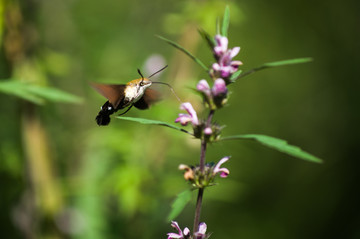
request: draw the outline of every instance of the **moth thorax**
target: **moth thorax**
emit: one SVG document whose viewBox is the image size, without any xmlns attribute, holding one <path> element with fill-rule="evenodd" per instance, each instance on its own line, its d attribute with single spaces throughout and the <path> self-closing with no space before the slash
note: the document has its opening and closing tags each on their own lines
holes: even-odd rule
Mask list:
<svg viewBox="0 0 360 239">
<path fill-rule="evenodd" d="M 149 79 L 145 78 L 143 79 L 137 79 L 129 82 L 125 90 L 125 100 L 129 102 L 135 103 L 136 102 L 144 95 L 145 91 L 148 87 L 150 87 L 152 82 Z"/>
</svg>

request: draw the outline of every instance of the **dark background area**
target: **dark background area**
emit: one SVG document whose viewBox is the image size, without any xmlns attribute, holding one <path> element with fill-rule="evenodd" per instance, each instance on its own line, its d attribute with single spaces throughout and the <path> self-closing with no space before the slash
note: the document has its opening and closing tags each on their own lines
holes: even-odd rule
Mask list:
<svg viewBox="0 0 360 239">
<path fill-rule="evenodd" d="M 208 76 L 187 57 L 155 36 L 162 35 L 179 43 L 210 65 L 213 61 L 211 53 L 197 33 L 199 26 L 214 36 L 217 17 L 222 17 L 226 5 L 230 5 L 231 19 L 229 34 L 229 47 L 240 46 L 241 50 L 237 58 L 245 64 L 241 68 L 246 71 L 267 62 L 303 57 L 312 57 L 314 62 L 264 70 L 244 78 L 229 86 L 231 93 L 228 106 L 220 110 L 215 116 L 216 121 L 226 126 L 223 135 L 255 133 L 282 138 L 323 159 L 324 164 L 315 164 L 293 158 L 251 142 L 221 142 L 209 146 L 206 160 L 215 162 L 225 155 L 233 156 L 226 166 L 232 174 L 226 179 L 217 179 L 218 185 L 205 191 L 202 218 L 207 224 L 213 238 L 299 238 L 360 238 L 359 177 L 358 128 L 359 114 L 359 78 L 360 7 L 357 1 L 252 0 L 254 1 L 139 1 L 87 0 L 17 1 L 3 0 L 1 4 L 1 37 L 0 78 L 25 80 L 54 87 L 81 97 L 82 104 L 68 104 L 49 102 L 43 105 L 36 105 L 6 94 L 0 94 L 0 225 L 2 237 L 10 238 L 165 238 L 172 229 L 166 219 L 174 196 L 187 187 L 181 172 L 176 169 L 180 163 L 195 164 L 199 157 L 199 142 L 171 129 L 144 125 L 113 119 L 109 127 L 98 127 L 94 119 L 105 100 L 88 85 L 89 81 L 125 83 L 138 77 L 136 69 L 140 68 L 148 76 L 154 68 L 147 71 L 146 62 L 154 62 L 154 54 L 170 66 L 158 79 L 172 85 L 183 100 L 192 102 L 200 115 L 207 113 L 202 110 L 201 99 L 187 87 L 195 87 L 199 80 Z M 131 110 L 127 116 L 155 119 L 172 123 L 180 112 L 178 102 L 166 89 L 162 88 L 164 99 L 148 111 Z M 195 196 L 177 220 L 181 227 L 192 226 Z"/>
</svg>

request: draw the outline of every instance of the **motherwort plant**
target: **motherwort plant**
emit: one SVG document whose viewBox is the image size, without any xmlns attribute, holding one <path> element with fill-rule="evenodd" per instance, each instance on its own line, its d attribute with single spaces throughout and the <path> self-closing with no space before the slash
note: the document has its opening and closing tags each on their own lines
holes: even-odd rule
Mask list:
<svg viewBox="0 0 360 239">
<path fill-rule="evenodd" d="M 267 63 L 243 73 L 240 68 L 243 63 L 236 59 L 240 51 L 240 47 L 237 46 L 230 48 L 227 35 L 230 17 L 229 8 L 226 8 L 221 27 L 218 27 L 216 36 L 211 36 L 201 29 L 199 32 L 211 49 L 211 53 L 214 58 L 214 62 L 208 67 L 184 48 L 176 43 L 163 37 L 158 37 L 160 38 L 183 52 L 191 58 L 207 72 L 207 79 L 200 79 L 196 85 L 196 92 L 202 96 L 204 108 L 208 111 L 206 118 L 199 118 L 197 113 L 190 102 L 181 103 L 180 108 L 184 112 L 179 114 L 175 121 L 183 126 L 191 125 L 192 131 L 160 121 L 144 119 L 124 117 L 117 117 L 122 119 L 135 121 L 146 124 L 150 124 L 166 126 L 188 134 L 200 141 L 200 152 L 199 161 L 193 165 L 180 164 L 179 169 L 184 171 L 184 178 L 190 185 L 189 189 L 179 194 L 174 202 L 169 218 L 171 225 L 176 231 L 167 234 L 168 239 L 203 239 L 211 236 L 207 231 L 207 226 L 205 222 L 200 222 L 200 218 L 204 191 L 207 187 L 216 185 L 215 181 L 217 177 L 226 178 L 230 174 L 230 170 L 223 166 L 230 158 L 229 154 L 225 154 L 217 163 L 207 162 L 206 155 L 208 144 L 228 140 L 252 140 L 268 147 L 301 159 L 321 164 L 322 160 L 306 152 L 295 146 L 289 145 L 286 141 L 265 135 L 253 134 L 245 134 L 229 136 L 223 136 L 222 133 L 223 126 L 214 120 L 215 113 L 227 104 L 229 95 L 229 87 L 239 79 L 260 70 L 267 68 L 292 64 L 304 63 L 310 61 L 310 58 L 303 58 Z M 191 195 L 193 191 L 197 191 L 197 195 L 195 213 L 192 231 L 186 226 L 183 230 L 174 219 L 191 199 Z"/>
</svg>

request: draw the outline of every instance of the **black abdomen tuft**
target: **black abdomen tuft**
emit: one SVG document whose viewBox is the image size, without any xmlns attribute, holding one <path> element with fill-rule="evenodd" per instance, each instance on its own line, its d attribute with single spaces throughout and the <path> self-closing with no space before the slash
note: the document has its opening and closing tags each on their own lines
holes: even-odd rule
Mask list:
<svg viewBox="0 0 360 239">
<path fill-rule="evenodd" d="M 114 113 L 115 111 L 113 107 L 109 101 L 108 101 L 102 106 L 100 111 L 96 117 L 96 121 L 99 126 L 105 126 L 109 124 L 110 122 L 110 115 Z"/>
</svg>

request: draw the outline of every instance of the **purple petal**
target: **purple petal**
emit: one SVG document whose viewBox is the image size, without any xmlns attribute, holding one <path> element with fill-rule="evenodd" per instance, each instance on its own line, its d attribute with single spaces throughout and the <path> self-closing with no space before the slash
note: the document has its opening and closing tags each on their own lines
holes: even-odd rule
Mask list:
<svg viewBox="0 0 360 239">
<path fill-rule="evenodd" d="M 231 62 L 232 58 L 231 56 L 231 52 L 230 50 L 228 51 L 220 58 L 219 63 L 220 65 L 224 66 L 228 66 Z"/>
<path fill-rule="evenodd" d="M 214 48 L 214 52 L 217 56 L 221 56 L 223 54 L 227 51 L 228 44 L 228 40 L 227 38 L 220 35 L 216 35 L 215 37 L 216 45 Z"/>
<path fill-rule="evenodd" d="M 189 236 L 190 235 L 190 231 L 189 228 L 185 227 L 183 232 L 184 234 L 184 236 Z"/>
<path fill-rule="evenodd" d="M 198 232 L 202 234 L 205 234 L 207 229 L 207 227 L 206 223 L 203 222 L 199 224 L 199 228 Z"/>
<path fill-rule="evenodd" d="M 220 71 L 221 68 L 219 64 L 218 63 L 214 63 L 212 66 L 212 69 L 215 71 Z"/>
<path fill-rule="evenodd" d="M 179 234 L 183 235 L 182 234 L 182 232 L 177 222 L 176 221 L 172 221 L 171 224 L 171 226 L 177 230 Z"/>
<path fill-rule="evenodd" d="M 179 116 L 180 117 L 176 118 L 175 123 L 176 123 L 180 122 L 181 124 L 181 125 L 185 126 L 189 123 L 187 122 L 192 122 L 193 119 L 190 115 L 186 114 L 179 114 Z"/>
<path fill-rule="evenodd" d="M 212 93 L 214 96 L 218 96 L 220 94 L 225 94 L 227 93 L 227 89 L 225 81 L 221 78 L 219 78 L 215 80 L 214 85 L 212 89 Z"/>
<path fill-rule="evenodd" d="M 192 120 L 191 120 L 193 125 L 197 125 L 199 124 L 196 111 L 193 108 L 191 104 L 192 103 L 186 102 L 182 104 L 181 105 L 180 109 L 186 110 L 189 114 L 191 116 Z"/>
<path fill-rule="evenodd" d="M 207 135 L 211 135 L 213 132 L 211 128 L 209 127 L 208 127 L 204 129 L 204 134 Z"/>
<path fill-rule="evenodd" d="M 168 239 L 178 239 L 183 238 L 183 236 L 175 233 L 167 233 Z"/>
<path fill-rule="evenodd" d="M 197 90 L 204 93 L 205 94 L 209 96 L 210 94 L 210 87 L 207 81 L 203 79 L 202 81 L 201 79 L 197 85 Z"/>
<path fill-rule="evenodd" d="M 230 52 L 230 57 L 233 58 L 239 53 L 240 49 L 240 47 L 235 47 L 231 49 Z"/>
<path fill-rule="evenodd" d="M 230 174 L 229 170 L 226 168 L 222 168 L 218 171 L 222 172 L 220 173 L 220 177 L 225 178 Z"/>
<path fill-rule="evenodd" d="M 231 64 L 231 66 L 239 66 L 244 64 L 240 61 L 232 61 Z"/>
<path fill-rule="evenodd" d="M 221 67 L 220 73 L 221 77 L 226 78 L 230 76 L 231 74 L 231 70 L 233 69 L 229 66 L 225 66 Z"/>
<path fill-rule="evenodd" d="M 216 165 L 213 170 L 213 174 L 216 175 L 214 174 L 220 173 L 220 177 L 224 177 L 223 178 L 227 177 L 230 172 L 229 171 L 227 168 L 220 168 L 220 166 L 224 163 L 229 160 L 230 157 L 227 156 L 227 157 L 222 158 Z"/>
<path fill-rule="evenodd" d="M 198 232 L 194 233 L 195 239 L 204 239 L 206 236 L 207 225 L 203 222 L 199 224 L 199 227 Z"/>
</svg>

